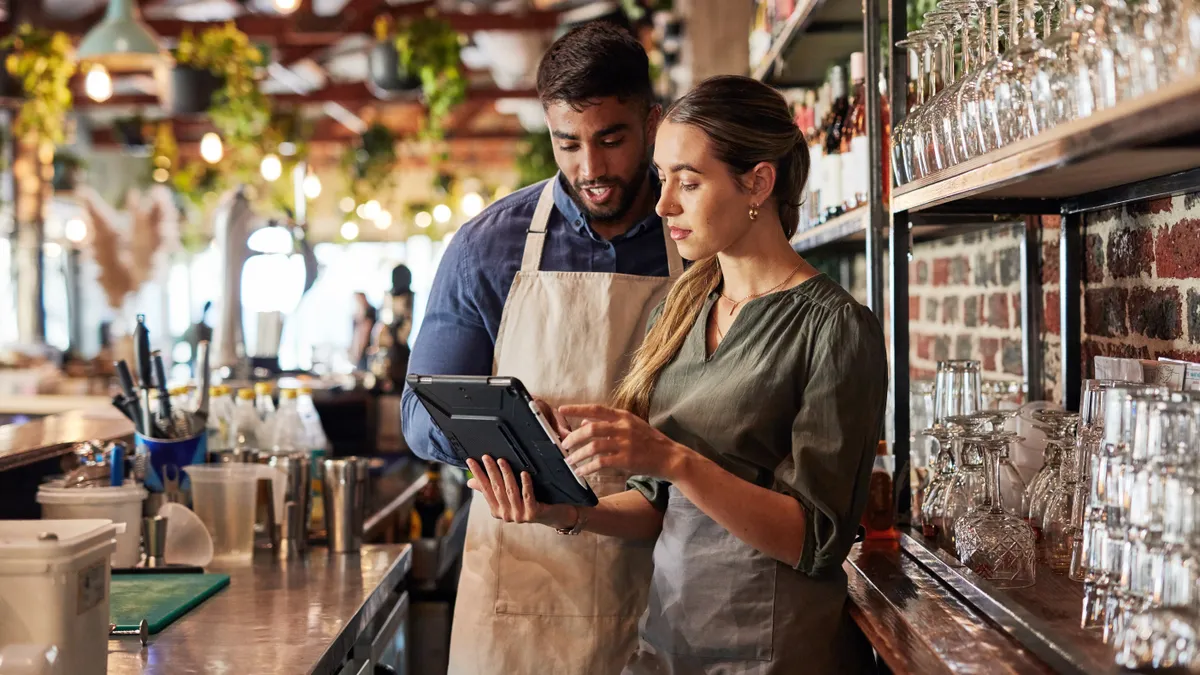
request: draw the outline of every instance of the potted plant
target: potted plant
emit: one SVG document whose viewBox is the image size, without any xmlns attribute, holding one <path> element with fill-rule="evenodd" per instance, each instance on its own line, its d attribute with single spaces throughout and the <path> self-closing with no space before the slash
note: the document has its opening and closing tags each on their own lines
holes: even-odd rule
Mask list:
<svg viewBox="0 0 1200 675">
<path fill-rule="evenodd" d="M 23 24 L 16 33 L 0 40 L 0 49 L 7 52 L 4 70 L 20 84 L 20 92 L 24 99 L 13 128 L 18 137 L 33 136 L 40 144 L 61 145 L 65 140 L 67 115 L 73 104 L 69 81 L 76 70 L 70 39 L 65 33 L 48 31 Z"/>
<path fill-rule="evenodd" d="M 204 109 L 224 141 L 232 170 L 245 172 L 257 169 L 257 145 L 270 123 L 271 113 L 269 99 L 258 89 L 257 74 L 264 61 L 263 53 L 232 22 L 222 26 L 210 28 L 195 36 L 185 31 L 176 52 L 177 65 L 206 71 L 215 78 L 219 85 L 207 98 L 209 103 Z M 174 112 L 183 112 L 185 102 L 192 111 L 201 100 L 188 100 L 192 96 L 176 86 L 172 95 L 175 100 L 171 107 Z M 194 93 L 204 94 L 205 82 L 197 82 L 198 89 Z M 195 74 L 186 74 L 185 79 Z"/>
<path fill-rule="evenodd" d="M 395 41 L 402 71 L 415 74 L 420 78 L 422 94 L 428 110 L 428 114 L 422 125 L 422 137 L 429 139 L 439 139 L 444 137 L 444 122 L 451 110 L 466 99 L 466 81 L 460 66 L 462 36 L 446 22 L 431 15 L 405 24 L 396 34 Z"/>
<path fill-rule="evenodd" d="M 374 26 L 376 42 L 368 53 L 368 87 L 377 98 L 386 99 L 395 98 L 397 94 L 412 94 L 420 91 L 421 82 L 418 76 L 411 71 L 401 66 L 399 51 L 391 31 L 391 20 L 386 16 L 380 16 L 375 21 Z"/>
<path fill-rule="evenodd" d="M 76 186 L 79 169 L 83 168 L 85 164 L 79 156 L 71 152 L 60 149 L 54 153 L 52 164 L 53 170 L 52 188 L 57 192 L 66 192 L 73 191 Z"/>
<path fill-rule="evenodd" d="M 548 131 L 539 131 L 527 132 L 522 140 L 525 151 L 518 154 L 516 160 L 520 187 L 527 186 L 554 176 L 558 169 L 553 153 L 553 142 Z"/>
<path fill-rule="evenodd" d="M 397 161 L 396 138 L 389 128 L 378 122 L 374 122 L 362 135 L 355 144 L 347 148 L 342 158 L 342 166 L 347 178 L 349 195 L 359 204 L 376 197 L 391 181 Z"/>
</svg>

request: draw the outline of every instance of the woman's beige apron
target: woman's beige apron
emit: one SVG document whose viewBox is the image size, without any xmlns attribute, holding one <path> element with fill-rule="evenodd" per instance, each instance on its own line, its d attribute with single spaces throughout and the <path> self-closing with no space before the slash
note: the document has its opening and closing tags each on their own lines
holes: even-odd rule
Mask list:
<svg viewBox="0 0 1200 675">
<path fill-rule="evenodd" d="M 484 499 L 472 499 L 451 639 L 449 675 L 519 675 L 543 673 L 558 675 L 603 675 L 619 673 L 637 646 L 637 621 L 644 609 L 650 577 L 653 542 L 633 542 L 587 533 L 568 537 L 541 525 L 504 523 L 492 517 Z M 494 374 L 519 378 L 533 395 L 555 406 L 577 403 L 607 403 L 643 337 L 648 314 L 663 299 L 672 281 L 682 272 L 682 260 L 664 228 L 671 277 L 648 277 L 618 274 L 540 271 L 540 264 L 557 176 L 548 181 L 541 195 L 526 240 L 522 264 L 506 300 L 496 342 Z M 605 475 L 588 480 L 599 497 L 625 490 L 626 475 Z"/>
</svg>

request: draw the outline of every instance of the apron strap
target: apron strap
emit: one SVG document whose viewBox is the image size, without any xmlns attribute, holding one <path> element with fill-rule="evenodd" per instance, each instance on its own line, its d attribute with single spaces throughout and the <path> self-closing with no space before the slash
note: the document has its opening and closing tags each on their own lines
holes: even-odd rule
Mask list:
<svg viewBox="0 0 1200 675">
<path fill-rule="evenodd" d="M 548 222 L 554 207 L 554 186 L 557 179 L 557 173 L 545 186 L 540 196 L 527 234 L 521 266 L 521 271 L 537 271 L 540 267 Z M 670 236 L 668 226 L 664 223 L 662 229 L 668 263 L 669 275 L 671 279 L 677 279 L 683 272 L 683 262 L 675 242 Z"/>
<path fill-rule="evenodd" d="M 535 271 L 539 270 L 545 240 L 548 221 L 554 207 L 554 186 L 557 179 L 557 175 L 548 180 L 539 198 L 527 235 L 521 266 L 521 271 Z"/>
</svg>

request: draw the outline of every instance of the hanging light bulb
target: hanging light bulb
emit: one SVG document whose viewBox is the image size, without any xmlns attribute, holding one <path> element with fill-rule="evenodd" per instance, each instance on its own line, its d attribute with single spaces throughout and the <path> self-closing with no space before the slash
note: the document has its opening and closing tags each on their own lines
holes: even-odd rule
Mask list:
<svg viewBox="0 0 1200 675">
<path fill-rule="evenodd" d="M 439 223 L 446 223 L 451 219 L 452 213 L 450 207 L 444 204 L 439 204 L 433 208 L 433 218 Z"/>
<path fill-rule="evenodd" d="M 260 171 L 263 178 L 269 182 L 273 182 L 280 178 L 282 174 L 282 166 L 280 158 L 274 154 L 267 154 L 262 160 L 260 167 Z"/>
<path fill-rule="evenodd" d="M 64 230 L 64 234 L 67 239 L 74 243 L 80 243 L 87 237 L 87 226 L 85 222 L 78 218 L 72 218 L 65 223 Z"/>
<path fill-rule="evenodd" d="M 200 147 L 200 153 L 203 159 L 210 164 L 216 164 L 223 158 L 223 145 L 219 136 L 213 132 L 208 132 L 202 137 Z"/>
<path fill-rule="evenodd" d="M 355 215 L 362 219 L 368 219 L 367 213 L 367 209 L 366 204 L 359 204 L 355 210 Z"/>
<path fill-rule="evenodd" d="M 304 179 L 302 185 L 303 192 L 308 199 L 316 199 L 320 195 L 322 187 L 321 182 L 315 173 L 309 173 Z"/>
<path fill-rule="evenodd" d="M 295 11 L 299 5 L 299 0 L 274 0 L 273 4 L 276 11 L 283 14 L 289 14 Z"/>
<path fill-rule="evenodd" d="M 372 199 L 365 203 L 363 206 L 365 213 L 364 218 L 373 220 L 378 216 L 381 211 L 381 204 L 376 200 Z"/>
<path fill-rule="evenodd" d="M 414 221 L 417 226 L 422 229 L 427 228 L 432 224 L 433 218 L 429 212 L 425 211 L 420 211 L 414 217 Z"/>
<path fill-rule="evenodd" d="M 341 227 L 340 232 L 343 239 L 349 240 L 353 240 L 357 238 L 359 234 L 359 227 L 354 221 L 345 221 Z"/>
<path fill-rule="evenodd" d="M 108 71 L 104 66 L 98 64 L 91 67 L 87 74 L 85 81 L 85 91 L 88 97 L 94 101 L 99 102 L 107 101 L 113 95 L 113 83 Z"/>
<path fill-rule="evenodd" d="M 159 183 L 164 183 L 168 180 L 170 175 L 167 169 L 160 167 L 154 170 L 152 174 L 154 180 Z"/>
<path fill-rule="evenodd" d="M 387 230 L 391 225 L 393 221 L 393 218 L 391 213 L 387 211 L 381 211 L 374 219 L 375 226 L 380 230 Z"/>
<path fill-rule="evenodd" d="M 355 200 L 351 197 L 347 196 L 342 198 L 339 202 L 339 208 L 345 213 L 349 213 L 355 210 Z"/>
<path fill-rule="evenodd" d="M 460 209 L 467 218 L 472 218 L 479 214 L 484 209 L 484 201 L 482 196 L 474 191 L 463 195 L 460 205 Z"/>
</svg>

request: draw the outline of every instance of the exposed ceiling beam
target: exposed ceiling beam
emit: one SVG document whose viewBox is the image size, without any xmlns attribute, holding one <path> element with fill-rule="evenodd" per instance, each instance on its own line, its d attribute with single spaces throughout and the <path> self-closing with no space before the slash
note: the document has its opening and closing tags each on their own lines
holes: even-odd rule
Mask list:
<svg viewBox="0 0 1200 675">
<path fill-rule="evenodd" d="M 349 108 L 367 105 L 388 105 L 405 104 L 404 100 L 383 100 L 372 95 L 364 83 L 360 82 L 330 84 L 323 89 L 305 94 L 275 94 L 270 97 L 275 103 L 283 105 L 297 105 L 315 103 L 335 102 Z M 93 102 L 85 96 L 82 91 L 76 90 L 74 107 L 78 109 L 89 109 L 120 106 L 159 106 L 160 102 L 157 96 L 147 95 L 125 95 L 115 96 L 102 103 Z M 467 102 L 478 101 L 491 102 L 506 98 L 537 98 L 536 91 L 531 89 L 515 90 L 504 90 L 492 87 L 467 90 Z M 419 104 L 414 100 L 412 104 Z"/>
<path fill-rule="evenodd" d="M 466 147 L 486 142 L 516 142 L 522 139 L 521 135 L 508 132 L 462 132 L 448 135 L 445 141 L 452 146 L 459 145 Z M 181 152 L 194 149 L 198 152 L 201 135 L 212 130 L 211 125 L 199 122 L 176 120 L 173 125 L 177 139 L 177 145 Z M 343 126 L 335 125 L 320 125 L 306 142 L 310 145 L 315 144 L 330 144 L 344 148 L 353 137 Z M 96 148 L 110 149 L 123 145 L 111 128 L 98 128 L 91 131 L 91 145 Z M 147 129 L 146 141 L 150 143 L 153 139 L 152 130 Z"/>
<path fill-rule="evenodd" d="M 344 12 L 328 17 L 306 16 L 298 20 L 295 16 L 244 15 L 233 20 L 237 27 L 253 39 L 295 45 L 330 45 L 352 33 L 369 34 L 375 14 L 365 11 Z M 551 30 L 558 25 L 559 13 L 550 11 L 531 11 L 517 14 L 438 12 L 438 18 L 447 21 L 455 29 L 464 32 L 484 30 L 510 31 L 531 30 Z M 174 19 L 147 20 L 152 30 L 164 38 L 176 39 L 186 31 L 199 32 L 211 26 L 220 26 L 227 22 L 193 22 Z M 75 37 L 81 37 L 97 22 L 90 16 L 69 20 L 42 20 L 42 27 L 65 32 Z M 385 13 L 397 20 L 420 16 L 429 8 L 433 6 L 433 2 L 421 2 L 385 9 Z"/>
</svg>

